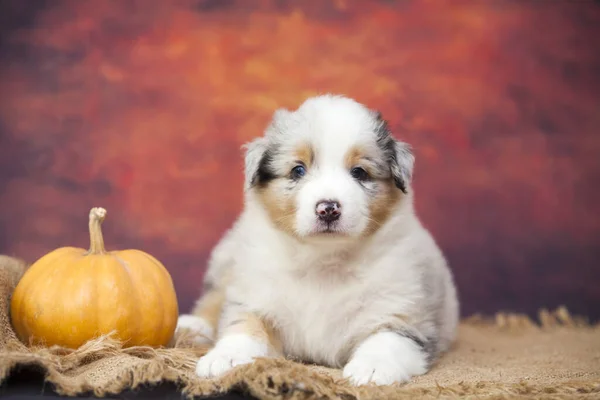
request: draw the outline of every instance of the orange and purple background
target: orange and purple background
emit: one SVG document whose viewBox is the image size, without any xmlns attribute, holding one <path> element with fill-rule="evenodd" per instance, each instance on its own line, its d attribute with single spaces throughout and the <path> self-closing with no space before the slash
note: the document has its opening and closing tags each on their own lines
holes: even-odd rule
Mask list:
<svg viewBox="0 0 600 400">
<path fill-rule="evenodd" d="M 68 245 L 88 247 L 87 214 L 93 205 L 108 208 L 104 239 L 110 249 L 139 248 L 159 258 L 172 273 L 182 310 L 187 311 L 199 293 L 209 251 L 240 212 L 242 204 L 242 144 L 261 134 L 276 107 L 296 108 L 307 96 L 328 92 L 345 94 L 383 112 L 396 136 L 413 144 L 416 155 L 415 186 L 417 212 L 444 250 L 455 273 L 464 315 L 508 310 L 534 313 L 541 307 L 569 306 L 570 311 L 600 318 L 600 3 L 592 1 L 360 1 L 102 0 L 3 0 L 0 6 L 0 252 L 33 260 L 56 248 Z"/>
</svg>

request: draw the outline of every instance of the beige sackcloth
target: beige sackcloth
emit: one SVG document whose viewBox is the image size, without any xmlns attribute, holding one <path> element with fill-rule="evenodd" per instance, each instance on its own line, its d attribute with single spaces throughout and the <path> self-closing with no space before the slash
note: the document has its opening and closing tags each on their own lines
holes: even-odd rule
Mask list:
<svg viewBox="0 0 600 400">
<path fill-rule="evenodd" d="M 9 308 L 10 295 L 22 274 L 26 264 L 16 259 L 0 255 L 0 384 L 6 380 L 11 371 L 21 366 L 37 366 L 45 369 L 46 379 L 59 394 L 76 395 L 91 392 L 98 396 L 107 396 L 128 389 L 165 382 L 175 383 L 184 395 L 190 396 L 219 394 L 235 388 L 261 399 L 338 399 L 487 398 L 499 399 L 510 398 L 600 398 L 600 324 L 590 325 L 583 319 L 571 317 L 563 307 L 553 312 L 541 311 L 538 324 L 521 315 L 499 314 L 492 320 L 473 316 L 460 324 L 458 339 L 452 350 L 443 356 L 430 372 L 404 385 L 352 387 L 342 378 L 339 370 L 300 364 L 292 361 L 260 359 L 252 365 L 240 366 L 222 378 L 213 380 L 200 379 L 194 375 L 195 362 L 207 349 L 194 347 L 184 338 L 178 338 L 170 348 L 155 349 L 144 347 L 122 348 L 118 342 L 106 336 L 92 341 L 75 350 L 56 348 L 28 348 L 17 339 L 10 323 Z"/>
</svg>

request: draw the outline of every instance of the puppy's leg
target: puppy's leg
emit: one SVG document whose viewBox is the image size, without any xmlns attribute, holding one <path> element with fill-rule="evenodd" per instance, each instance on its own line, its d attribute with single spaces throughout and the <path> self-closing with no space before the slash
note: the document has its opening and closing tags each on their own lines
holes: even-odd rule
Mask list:
<svg viewBox="0 0 600 400">
<path fill-rule="evenodd" d="M 181 315 L 178 319 L 176 330 L 177 334 L 183 333 L 183 331 L 188 330 L 192 332 L 194 342 L 201 344 L 209 344 L 214 342 L 215 337 L 218 324 L 221 313 L 224 300 L 224 291 L 220 289 L 208 287 L 204 294 L 197 302 L 191 314 L 187 314 Z"/>
<path fill-rule="evenodd" d="M 388 331 L 380 331 L 368 337 L 358 345 L 350 359 L 343 369 L 343 376 L 355 385 L 361 385 L 369 383 L 380 385 L 386 385 L 406 382 L 414 376 L 421 375 L 427 372 L 430 356 L 427 351 L 427 347 L 418 339 L 410 335 L 404 335 L 400 332 Z"/>
<path fill-rule="evenodd" d="M 232 306 L 235 310 L 229 309 L 224 315 L 218 340 L 214 348 L 198 361 L 196 371 L 197 375 L 201 377 L 218 377 L 236 366 L 251 363 L 258 357 L 276 357 L 282 355 L 282 346 L 277 334 L 269 323 L 252 313 L 243 311 L 240 306 Z"/>
</svg>

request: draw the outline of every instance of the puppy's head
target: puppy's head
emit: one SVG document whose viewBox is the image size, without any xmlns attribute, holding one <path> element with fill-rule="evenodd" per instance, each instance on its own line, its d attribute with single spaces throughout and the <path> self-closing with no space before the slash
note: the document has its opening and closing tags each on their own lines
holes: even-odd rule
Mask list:
<svg viewBox="0 0 600 400">
<path fill-rule="evenodd" d="M 354 238 L 372 234 L 387 220 L 395 206 L 409 190 L 414 158 L 408 145 L 393 139 L 381 115 L 348 98 L 328 95 L 308 99 L 294 112 L 281 109 L 275 112 L 273 119 L 264 136 L 256 139 L 247 145 L 245 172 L 246 177 L 245 186 L 264 207 L 275 226 L 299 238 L 320 237 Z"/>
</svg>

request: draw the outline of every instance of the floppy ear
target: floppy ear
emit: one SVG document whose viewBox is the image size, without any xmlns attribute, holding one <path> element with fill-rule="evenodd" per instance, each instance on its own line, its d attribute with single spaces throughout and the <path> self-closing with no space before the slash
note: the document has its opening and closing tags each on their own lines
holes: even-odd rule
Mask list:
<svg viewBox="0 0 600 400">
<path fill-rule="evenodd" d="M 390 163 L 391 172 L 396 186 L 406 194 L 408 191 L 408 187 L 411 181 L 413 172 L 415 158 L 410 147 L 407 143 L 401 142 L 391 138 L 393 150 Z"/>
<path fill-rule="evenodd" d="M 415 158 L 411 148 L 408 144 L 397 140 L 392 137 L 387 121 L 383 119 L 381 112 L 373 111 L 377 125 L 376 129 L 378 144 L 385 152 L 396 187 L 406 194 L 412 177 Z"/>
<path fill-rule="evenodd" d="M 243 146 L 245 149 L 245 174 L 244 189 L 247 190 L 258 183 L 260 179 L 259 170 L 265 168 L 265 164 L 267 153 L 267 139 L 264 137 L 260 137 L 255 139 Z"/>
<path fill-rule="evenodd" d="M 271 121 L 265 131 L 264 137 L 257 138 L 244 146 L 246 150 L 245 157 L 245 182 L 244 186 L 246 190 L 256 185 L 262 185 L 276 177 L 271 168 L 272 159 L 275 146 L 273 146 L 277 141 L 277 136 L 287 129 L 288 120 L 291 112 L 283 108 L 275 111 Z"/>
</svg>

